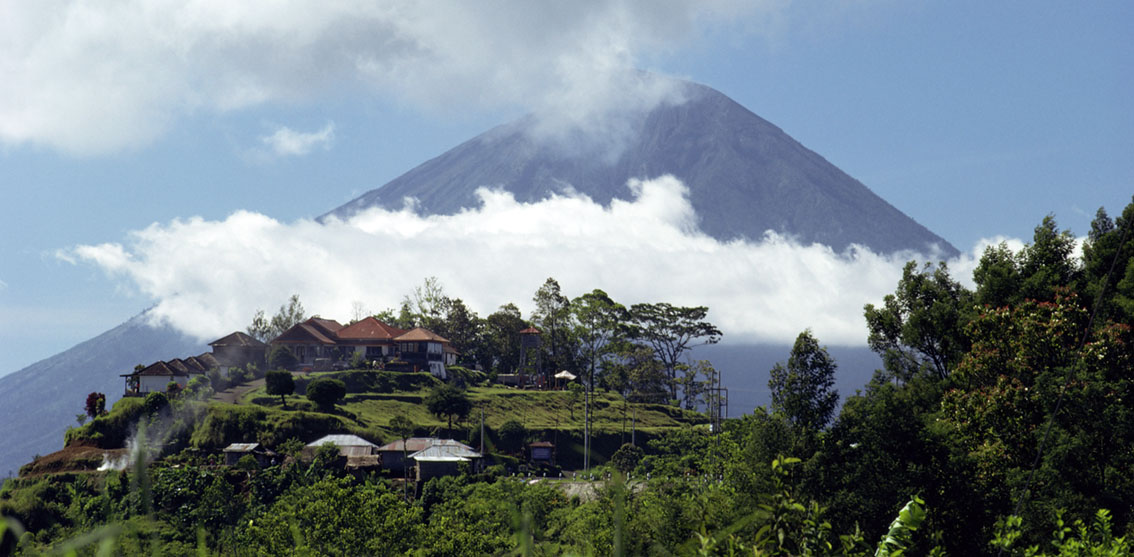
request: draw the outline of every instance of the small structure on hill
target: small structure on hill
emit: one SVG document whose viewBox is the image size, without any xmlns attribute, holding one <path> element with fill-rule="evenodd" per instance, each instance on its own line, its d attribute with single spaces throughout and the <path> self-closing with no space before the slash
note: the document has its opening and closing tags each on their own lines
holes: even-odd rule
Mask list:
<svg viewBox="0 0 1134 557">
<path fill-rule="evenodd" d="M 224 449 L 225 463 L 228 466 L 235 466 L 244 455 L 252 455 L 261 467 L 270 466 L 278 454 L 262 446 L 258 443 L 233 443 Z"/>
<path fill-rule="evenodd" d="M 406 466 L 414 467 L 417 472 L 419 481 L 440 475 L 455 474 L 460 462 L 479 461 L 482 455 L 471 447 L 452 439 L 444 439 L 425 437 L 415 437 L 407 440 L 403 446 L 403 441 L 399 440 L 379 447 L 378 452 L 382 455 L 383 467 L 389 470 L 403 471 Z M 408 457 L 408 463 L 403 457 Z"/>
<path fill-rule="evenodd" d="M 331 434 L 323 437 L 306 445 L 302 452 L 304 458 L 310 459 L 314 458 L 316 451 L 326 443 L 331 443 L 338 447 L 340 456 L 346 457 L 345 467 L 349 469 L 368 469 L 381 467 L 382 459 L 377 445 L 353 434 Z"/>
<path fill-rule="evenodd" d="M 529 460 L 536 464 L 544 464 L 550 466 L 554 466 L 554 452 L 555 446 L 553 443 L 545 441 L 538 441 L 529 444 L 530 457 Z"/>
<path fill-rule="evenodd" d="M 182 370 L 183 366 L 171 366 L 166 362 L 158 361 L 132 373 L 120 375 L 125 379 L 125 396 L 138 396 L 153 392 L 165 392 L 170 382 L 174 382 L 183 388 L 188 384 L 189 378 L 188 370 Z"/>
<path fill-rule="evenodd" d="M 418 481 L 423 482 L 431 478 L 446 475 L 454 475 L 459 473 L 461 463 L 470 463 L 474 469 L 478 469 L 482 455 L 468 446 L 451 439 L 437 440 L 430 446 L 408 456 L 415 464 L 415 470 Z"/>
<path fill-rule="evenodd" d="M 230 368 L 246 366 L 251 363 L 263 369 L 266 359 L 268 345 L 245 333 L 238 331 L 209 343 L 212 350 L 212 355 L 221 373 L 227 375 Z"/>
</svg>

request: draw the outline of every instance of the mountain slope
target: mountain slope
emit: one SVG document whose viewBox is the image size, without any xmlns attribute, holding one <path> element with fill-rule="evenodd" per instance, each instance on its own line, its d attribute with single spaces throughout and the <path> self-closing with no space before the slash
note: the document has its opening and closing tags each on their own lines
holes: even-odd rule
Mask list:
<svg viewBox="0 0 1134 557">
<path fill-rule="evenodd" d="M 82 412 L 87 394 L 95 391 L 107 394 L 108 406 L 123 396 L 124 384 L 120 374 L 131 372 L 136 364 L 200 354 L 208 350 L 207 346 L 168 327 L 154 327 L 148 324 L 148 316 L 144 312 L 111 330 L 60 353 L 0 378 L 0 405 L 6 417 L 0 424 L 0 477 L 13 475 L 36 454 L 46 454 L 60 449 L 63 444 L 63 434 L 68 426 L 76 425 L 75 415 Z"/>
<path fill-rule="evenodd" d="M 927 252 L 937 248 L 944 257 L 958 253 L 952 245 L 903 214 L 863 185 L 762 118 L 709 87 L 686 83 L 686 103 L 664 105 L 639 115 L 629 115 L 630 139 L 613 151 L 593 137 L 579 137 L 573 142 L 532 140 L 538 133 L 538 121 L 530 116 L 486 132 L 417 167 L 394 180 L 326 214 L 344 217 L 371 206 L 401 208 L 405 197 L 417 198 L 418 210 L 426 214 L 452 214 L 479 204 L 473 192 L 482 185 L 512 191 L 518 201 L 533 202 L 572 188 L 603 204 L 630 197 L 627 180 L 673 174 L 687 185 L 702 231 L 723 241 L 739 237 L 759 240 L 767 229 L 790 235 L 806 243 L 822 243 L 840 251 L 854 242 L 885 253 L 909 249 Z"/>
</svg>

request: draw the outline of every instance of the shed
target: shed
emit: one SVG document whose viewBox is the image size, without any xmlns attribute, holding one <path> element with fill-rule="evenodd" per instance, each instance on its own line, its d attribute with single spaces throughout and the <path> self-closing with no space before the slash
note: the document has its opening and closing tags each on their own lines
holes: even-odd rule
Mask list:
<svg viewBox="0 0 1134 557">
<path fill-rule="evenodd" d="M 461 443 L 451 440 L 435 440 L 438 441 L 429 447 L 410 455 L 411 459 L 415 461 L 416 475 L 418 481 L 425 481 L 431 478 L 446 475 L 458 474 L 460 463 L 473 461 L 481 458 L 481 454 Z"/>
<path fill-rule="evenodd" d="M 323 437 L 306 445 L 302 452 L 306 458 L 313 458 L 316 451 L 323 445 L 329 442 L 337 446 L 341 456 L 349 457 L 377 455 L 377 445 L 352 434 L 331 434 Z"/>
<path fill-rule="evenodd" d="M 258 464 L 262 467 L 270 465 L 277 454 L 258 443 L 234 443 L 222 450 L 225 456 L 225 465 L 230 466 L 235 466 L 243 456 L 250 454 L 255 458 Z"/>
<path fill-rule="evenodd" d="M 530 460 L 534 463 L 540 463 L 550 465 L 554 465 L 554 444 L 546 441 L 539 441 L 529 444 L 530 456 Z"/>
</svg>

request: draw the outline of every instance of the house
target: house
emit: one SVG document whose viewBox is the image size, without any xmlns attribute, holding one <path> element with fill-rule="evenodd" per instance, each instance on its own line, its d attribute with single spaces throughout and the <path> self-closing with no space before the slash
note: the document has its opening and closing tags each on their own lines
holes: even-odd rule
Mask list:
<svg viewBox="0 0 1134 557">
<path fill-rule="evenodd" d="M 125 380 L 125 396 L 137 396 L 153 392 L 165 392 L 170 382 L 174 382 L 183 388 L 189 383 L 189 372 L 177 368 L 185 368 L 184 364 L 177 366 L 171 366 L 165 362 L 159 361 L 130 374 L 121 375 Z"/>
<path fill-rule="evenodd" d="M 446 379 L 444 346 L 450 344 L 448 340 L 424 328 L 418 327 L 399 336 L 394 339 L 397 344 L 398 356 L 408 367 L 412 367 L 412 371 L 424 370 L 441 379 Z"/>
<path fill-rule="evenodd" d="M 343 358 L 350 359 L 355 354 L 362 356 L 368 361 L 375 361 L 386 362 L 395 357 L 397 353 L 397 345 L 395 338 L 404 335 L 407 331 L 391 326 L 371 316 L 344 327 L 336 332 L 337 344 L 342 347 L 346 348 Z"/>
<path fill-rule="evenodd" d="M 383 468 L 394 471 L 403 471 L 407 464 L 404 458 L 408 458 L 408 465 L 416 469 L 419 480 L 438 475 L 456 474 L 459 462 L 478 461 L 483 456 L 471 447 L 452 439 L 443 439 L 428 437 L 414 437 L 406 440 L 403 450 L 403 440 L 398 440 L 382 446 L 376 450 L 382 455 Z M 423 471 L 421 463 L 425 463 Z M 428 474 L 423 478 L 422 473 Z"/>
<path fill-rule="evenodd" d="M 480 460 L 482 455 L 466 445 L 450 439 L 446 440 L 436 439 L 430 446 L 410 455 L 409 458 L 414 462 L 416 478 L 422 482 L 434 477 L 459 474 L 461 463 L 472 463 L 473 468 L 479 468 Z"/>
<path fill-rule="evenodd" d="M 329 362 L 340 360 L 338 352 L 339 344 L 337 333 L 345 327 L 336 321 L 317 317 L 313 317 L 303 322 L 296 324 L 269 342 L 273 350 L 278 346 L 286 346 L 296 358 L 299 367 L 314 367 L 319 359 Z"/>
<path fill-rule="evenodd" d="M 273 464 L 277 455 L 276 453 L 262 446 L 258 443 L 233 443 L 223 450 L 225 457 L 225 465 L 230 466 L 235 466 L 242 457 L 246 455 L 252 455 L 261 467 L 269 466 Z"/>
<path fill-rule="evenodd" d="M 406 465 L 403 457 L 420 451 L 432 446 L 433 442 L 439 440 L 435 438 L 421 437 L 412 437 L 405 441 L 405 447 L 403 450 L 403 440 L 400 439 L 382 446 L 377 449 L 378 453 L 382 455 L 382 460 L 386 469 L 402 471 Z"/>
<path fill-rule="evenodd" d="M 228 375 L 229 369 L 236 367 L 244 367 L 250 364 L 263 368 L 266 360 L 268 345 L 243 332 L 235 332 L 209 343 L 212 350 L 212 357 L 217 361 L 217 366 L 223 375 Z"/>
<path fill-rule="evenodd" d="M 377 445 L 352 434 L 331 434 L 323 437 L 306 445 L 302 452 L 305 459 L 313 459 L 319 448 L 328 442 L 338 446 L 340 456 L 346 457 L 345 468 L 354 470 L 380 468 L 382 463 L 382 458 Z"/>
</svg>

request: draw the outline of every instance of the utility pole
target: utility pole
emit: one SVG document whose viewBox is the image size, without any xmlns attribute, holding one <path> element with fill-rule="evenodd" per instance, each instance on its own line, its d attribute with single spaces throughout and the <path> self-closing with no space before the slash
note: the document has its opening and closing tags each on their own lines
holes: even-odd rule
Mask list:
<svg viewBox="0 0 1134 557">
<path fill-rule="evenodd" d="M 480 434 L 479 452 L 484 456 L 484 439 L 485 435 L 484 426 L 484 408 L 485 407 L 481 406 Z"/>
<path fill-rule="evenodd" d="M 589 471 L 590 445 L 590 387 L 588 386 L 584 393 L 585 417 L 584 422 L 584 472 Z"/>
</svg>

